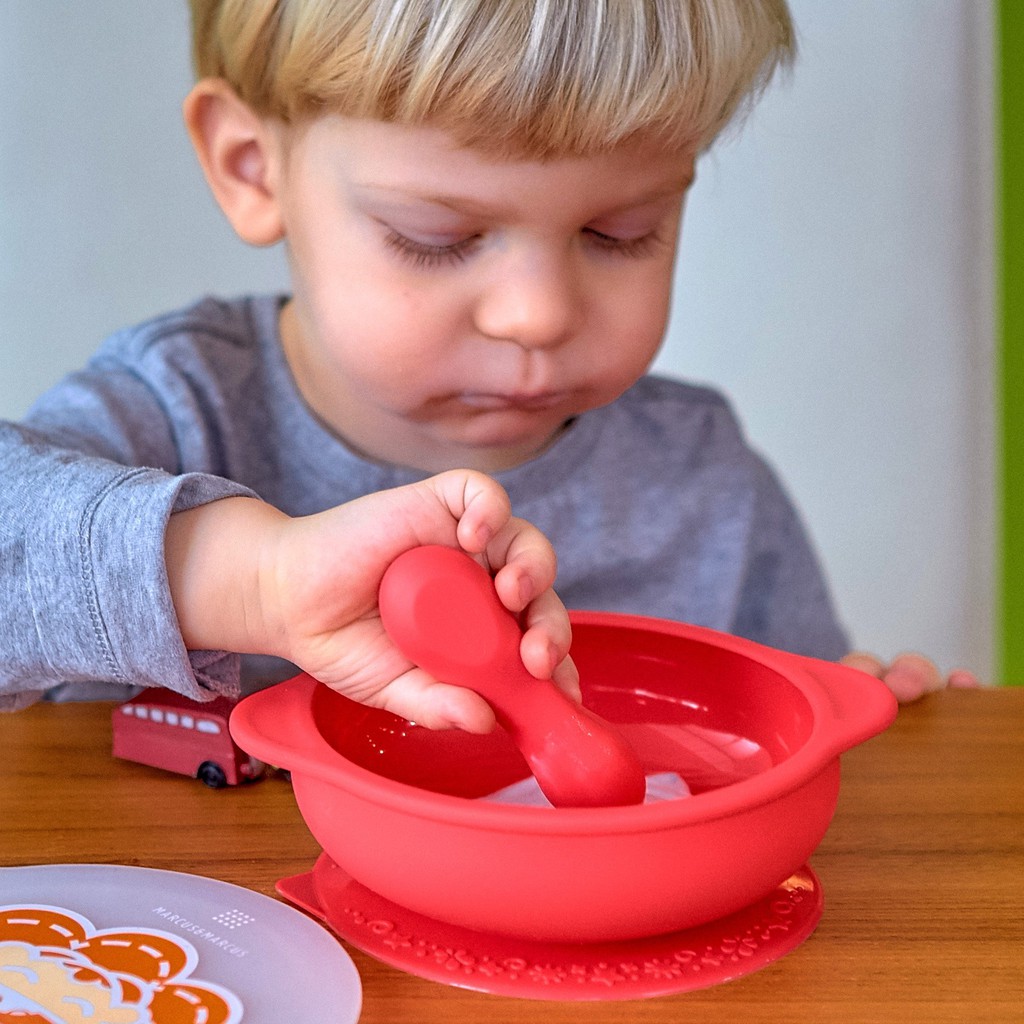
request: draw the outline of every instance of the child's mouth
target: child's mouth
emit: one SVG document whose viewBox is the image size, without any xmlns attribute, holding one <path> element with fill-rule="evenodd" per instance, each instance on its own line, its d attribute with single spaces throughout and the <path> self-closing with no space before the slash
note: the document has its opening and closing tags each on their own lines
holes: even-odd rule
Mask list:
<svg viewBox="0 0 1024 1024">
<path fill-rule="evenodd" d="M 462 401 L 467 405 L 477 409 L 499 411 L 505 410 L 531 412 L 539 412 L 553 408 L 561 403 L 566 396 L 561 392 L 545 392 L 541 393 L 466 393 L 461 396 Z"/>
</svg>

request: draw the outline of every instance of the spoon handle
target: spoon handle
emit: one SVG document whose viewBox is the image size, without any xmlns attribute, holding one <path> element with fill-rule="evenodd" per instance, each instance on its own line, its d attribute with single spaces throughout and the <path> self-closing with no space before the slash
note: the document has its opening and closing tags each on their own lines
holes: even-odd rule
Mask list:
<svg viewBox="0 0 1024 1024">
<path fill-rule="evenodd" d="M 439 546 L 424 546 L 402 553 L 386 571 L 379 592 L 380 616 L 391 639 L 408 659 L 440 679 L 472 689 L 486 699 L 525 757 L 545 794 L 555 806 L 609 806 L 642 802 L 646 786 L 643 769 L 631 748 L 611 725 L 572 701 L 550 681 L 534 678 L 522 664 L 519 648 L 522 633 L 516 617 L 503 606 L 485 569 L 463 552 Z"/>
</svg>

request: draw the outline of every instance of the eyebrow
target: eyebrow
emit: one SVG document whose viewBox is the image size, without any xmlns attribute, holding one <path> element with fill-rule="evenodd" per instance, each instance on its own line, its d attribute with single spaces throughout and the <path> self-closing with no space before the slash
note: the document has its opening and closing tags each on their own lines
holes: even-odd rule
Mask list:
<svg viewBox="0 0 1024 1024">
<path fill-rule="evenodd" d="M 486 203 L 480 203 L 471 197 L 451 193 L 426 191 L 372 182 L 357 183 L 358 189 L 389 194 L 407 200 L 445 207 L 456 213 L 487 217 L 501 216 L 502 209 Z M 684 176 L 658 185 L 647 191 L 629 199 L 608 212 L 613 213 L 619 210 L 643 206 L 685 193 L 693 184 L 696 175 L 694 171 Z"/>
<path fill-rule="evenodd" d="M 405 188 L 368 182 L 356 185 L 362 191 L 382 193 L 399 199 L 446 207 L 454 212 L 491 216 L 500 211 L 484 203 L 479 203 L 470 197 L 438 192 L 422 192 L 414 188 Z"/>
</svg>

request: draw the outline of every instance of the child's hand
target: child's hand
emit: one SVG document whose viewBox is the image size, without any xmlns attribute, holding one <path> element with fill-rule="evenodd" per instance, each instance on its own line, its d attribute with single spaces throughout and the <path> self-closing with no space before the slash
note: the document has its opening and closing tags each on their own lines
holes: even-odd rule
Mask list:
<svg viewBox="0 0 1024 1024">
<path fill-rule="evenodd" d="M 913 653 L 905 653 L 898 656 L 888 665 L 873 655 L 863 652 L 853 652 L 842 659 L 842 663 L 875 676 L 884 682 L 893 692 L 901 704 L 909 703 L 919 699 L 926 694 L 949 687 L 977 688 L 983 685 L 971 671 L 957 669 L 944 678 L 935 664 L 921 655 Z"/>
<path fill-rule="evenodd" d="M 556 570 L 556 557 L 547 539 L 532 525 L 512 517 L 506 492 L 489 477 L 469 471 L 451 471 L 419 483 L 371 495 L 316 515 L 293 519 L 261 502 L 246 498 L 226 499 L 172 516 L 167 539 L 168 573 L 183 636 L 189 649 L 219 649 L 280 655 L 347 696 L 434 728 L 456 727 L 486 733 L 495 725 L 492 709 L 474 692 L 439 682 L 404 659 L 384 631 L 377 608 L 377 591 L 385 569 L 404 550 L 427 544 L 455 545 L 474 555 L 494 573 L 497 592 L 507 608 L 522 615 L 525 628 L 520 654 L 532 675 L 553 680 L 578 700 L 578 676 L 568 655 L 570 629 L 565 608 L 551 589 Z M 210 586 L 219 572 L 222 585 Z"/>
</svg>

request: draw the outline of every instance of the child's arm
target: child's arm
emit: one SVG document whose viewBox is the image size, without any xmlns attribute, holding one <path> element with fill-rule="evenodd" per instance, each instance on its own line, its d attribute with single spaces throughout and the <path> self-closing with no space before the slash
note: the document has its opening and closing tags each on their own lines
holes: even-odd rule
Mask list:
<svg viewBox="0 0 1024 1024">
<path fill-rule="evenodd" d="M 214 692 L 230 692 L 237 687 L 238 656 L 205 654 L 194 664 L 183 647 L 167 585 L 164 552 L 164 531 L 169 512 L 253 492 L 222 478 L 200 473 L 173 474 L 154 468 L 152 437 L 162 433 L 159 415 L 151 415 L 151 429 L 139 431 L 147 446 L 125 463 L 107 457 L 107 437 L 87 433 L 101 417 L 92 406 L 80 404 L 82 427 L 68 432 L 69 443 L 62 445 L 55 436 L 26 426 L 0 422 L 0 637 L 0 711 L 23 707 L 58 685 L 88 689 L 93 684 L 121 686 L 126 697 L 133 686 L 165 686 L 197 699 Z"/>
<path fill-rule="evenodd" d="M 976 688 L 982 685 L 974 673 L 958 668 L 944 678 L 938 668 L 932 661 L 918 654 L 912 653 L 901 654 L 888 664 L 871 654 L 863 652 L 853 652 L 842 659 L 843 664 L 866 672 L 882 680 L 894 693 L 900 703 L 910 703 L 929 693 L 949 687 L 964 688 Z"/>
<path fill-rule="evenodd" d="M 527 626 L 521 649 L 525 665 L 537 677 L 552 677 L 568 692 L 578 697 L 578 681 L 568 653 L 570 632 L 566 611 L 551 589 L 556 567 L 554 551 L 538 529 L 512 517 L 506 492 L 489 477 L 466 471 L 451 471 L 420 483 L 374 494 L 310 517 L 291 518 L 257 499 L 240 497 L 220 500 L 171 516 L 165 542 L 169 584 L 186 647 L 282 656 L 350 697 L 391 711 L 429 727 L 459 727 L 482 733 L 494 725 L 493 711 L 476 693 L 438 682 L 403 659 L 382 629 L 377 607 L 377 589 L 386 567 L 403 551 L 425 543 L 455 545 L 480 556 L 496 575 L 497 592 L 509 610 L 524 613 Z"/>
</svg>

